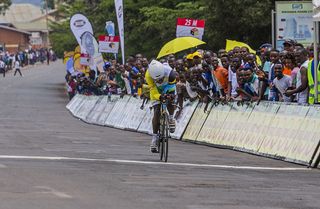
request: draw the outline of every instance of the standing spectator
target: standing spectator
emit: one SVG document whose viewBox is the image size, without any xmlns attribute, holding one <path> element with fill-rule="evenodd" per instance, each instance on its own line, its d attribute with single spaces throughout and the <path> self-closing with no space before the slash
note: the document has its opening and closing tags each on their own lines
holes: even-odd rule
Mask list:
<svg viewBox="0 0 320 209">
<path fill-rule="evenodd" d="M 232 57 L 232 61 L 229 67 L 228 72 L 228 100 L 236 98 L 238 95 L 238 94 L 236 90 L 237 89 L 239 85 L 238 86 L 237 72 L 241 65 L 241 61 L 239 57 L 234 57 L 233 59 Z"/>
<path fill-rule="evenodd" d="M 300 68 L 300 69 L 297 74 L 297 77 L 296 88 L 292 90 L 286 90 L 285 95 L 289 97 L 293 95 L 293 94 L 297 94 L 297 102 L 300 104 L 307 104 L 308 98 L 308 79 L 307 75 L 308 63 L 309 63 L 307 50 L 303 48 L 301 48 L 294 52 L 294 55 L 296 62 Z"/>
<path fill-rule="evenodd" d="M 279 99 L 279 101 L 284 102 L 291 102 L 291 98 L 284 95 L 285 91 L 292 87 L 292 80 L 290 76 L 284 74 L 283 71 L 284 67 L 282 63 L 276 63 L 274 69 L 275 73 L 275 77 L 276 77 L 273 82 L 274 85 L 277 90 Z"/>
<path fill-rule="evenodd" d="M 18 71 L 20 75 L 22 78 L 22 74 L 20 68 L 20 62 L 18 58 L 19 57 L 16 57 L 14 65 L 15 70 L 14 75 L 15 76 Z"/>
<path fill-rule="evenodd" d="M 213 69 L 212 74 L 215 76 L 218 81 L 220 85 L 223 90 L 223 92 L 220 92 L 225 94 L 221 96 L 224 96 L 228 94 L 228 70 L 224 68 L 221 66 L 219 66 L 219 62 L 218 58 L 213 58 Z"/>
<path fill-rule="evenodd" d="M 3 74 L 3 77 L 5 77 L 6 70 L 5 67 L 5 63 L 1 58 L 0 61 L 0 70 Z"/>
<path fill-rule="evenodd" d="M 46 50 L 47 64 L 48 65 L 49 65 L 50 59 L 50 53 L 48 49 Z"/>
</svg>

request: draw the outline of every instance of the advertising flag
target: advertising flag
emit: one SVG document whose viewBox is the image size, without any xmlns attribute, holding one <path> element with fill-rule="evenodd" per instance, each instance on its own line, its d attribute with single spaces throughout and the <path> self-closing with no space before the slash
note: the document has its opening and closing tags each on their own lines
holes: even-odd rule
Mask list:
<svg viewBox="0 0 320 209">
<path fill-rule="evenodd" d="M 88 32 L 92 34 L 93 34 L 93 31 L 92 26 L 88 18 L 81 14 L 77 13 L 72 16 L 70 20 L 70 27 L 78 43 L 81 47 L 81 51 L 82 53 L 86 53 L 82 47 L 81 44 L 81 35 L 82 37 L 83 33 Z"/>
<path fill-rule="evenodd" d="M 178 18 L 177 21 L 176 33 L 176 37 L 182 37 L 189 36 L 200 39 L 201 40 L 204 33 L 205 21 L 206 20 L 201 20 L 186 18 Z"/>
<path fill-rule="evenodd" d="M 106 34 L 108 34 L 110 36 L 115 36 L 115 26 L 113 22 L 111 21 L 107 21 L 106 24 L 105 28 Z"/>
<path fill-rule="evenodd" d="M 118 53 L 119 48 L 119 44 L 120 38 L 119 36 L 108 36 L 103 35 L 99 36 L 99 52 L 112 53 Z"/>
<path fill-rule="evenodd" d="M 117 18 L 118 26 L 120 37 L 121 50 L 122 56 L 122 62 L 124 65 L 125 61 L 124 43 L 124 27 L 123 10 L 123 0 L 115 0 L 115 5 Z"/>
</svg>

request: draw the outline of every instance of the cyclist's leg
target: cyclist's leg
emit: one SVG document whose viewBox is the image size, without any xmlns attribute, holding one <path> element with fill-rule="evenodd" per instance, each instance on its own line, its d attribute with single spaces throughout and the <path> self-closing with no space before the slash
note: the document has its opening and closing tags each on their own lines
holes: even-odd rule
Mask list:
<svg viewBox="0 0 320 209">
<path fill-rule="evenodd" d="M 169 129 L 171 133 L 174 133 L 175 131 L 176 126 L 174 117 L 174 113 L 175 109 L 173 105 L 172 104 L 168 104 L 167 107 L 167 109 L 169 113 L 169 121 L 168 119 L 169 125 Z"/>
<path fill-rule="evenodd" d="M 150 147 L 151 152 L 157 152 L 158 144 L 158 133 L 160 126 L 160 104 L 157 104 L 153 106 L 154 114 L 152 122 L 153 132 L 152 139 Z"/>
</svg>

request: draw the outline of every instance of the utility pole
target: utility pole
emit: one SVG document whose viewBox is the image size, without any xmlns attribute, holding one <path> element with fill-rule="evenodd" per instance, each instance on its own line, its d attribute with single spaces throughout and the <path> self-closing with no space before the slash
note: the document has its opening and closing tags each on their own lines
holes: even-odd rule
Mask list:
<svg viewBox="0 0 320 209">
<path fill-rule="evenodd" d="M 46 43 L 48 49 L 50 45 L 49 35 L 49 31 L 48 20 L 48 0 L 45 0 L 45 4 L 46 14 L 46 22 L 47 34 L 47 38 Z"/>
</svg>

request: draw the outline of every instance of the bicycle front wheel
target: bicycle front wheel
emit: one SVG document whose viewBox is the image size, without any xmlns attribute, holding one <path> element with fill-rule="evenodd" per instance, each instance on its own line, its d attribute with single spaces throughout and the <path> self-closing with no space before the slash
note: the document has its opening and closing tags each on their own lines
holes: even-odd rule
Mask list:
<svg viewBox="0 0 320 209">
<path fill-rule="evenodd" d="M 168 158 L 169 137 L 169 130 L 168 117 L 169 116 L 165 115 L 165 119 L 164 122 L 165 120 L 164 129 L 164 133 L 163 137 L 162 142 L 163 149 L 164 161 L 167 162 Z"/>
</svg>

